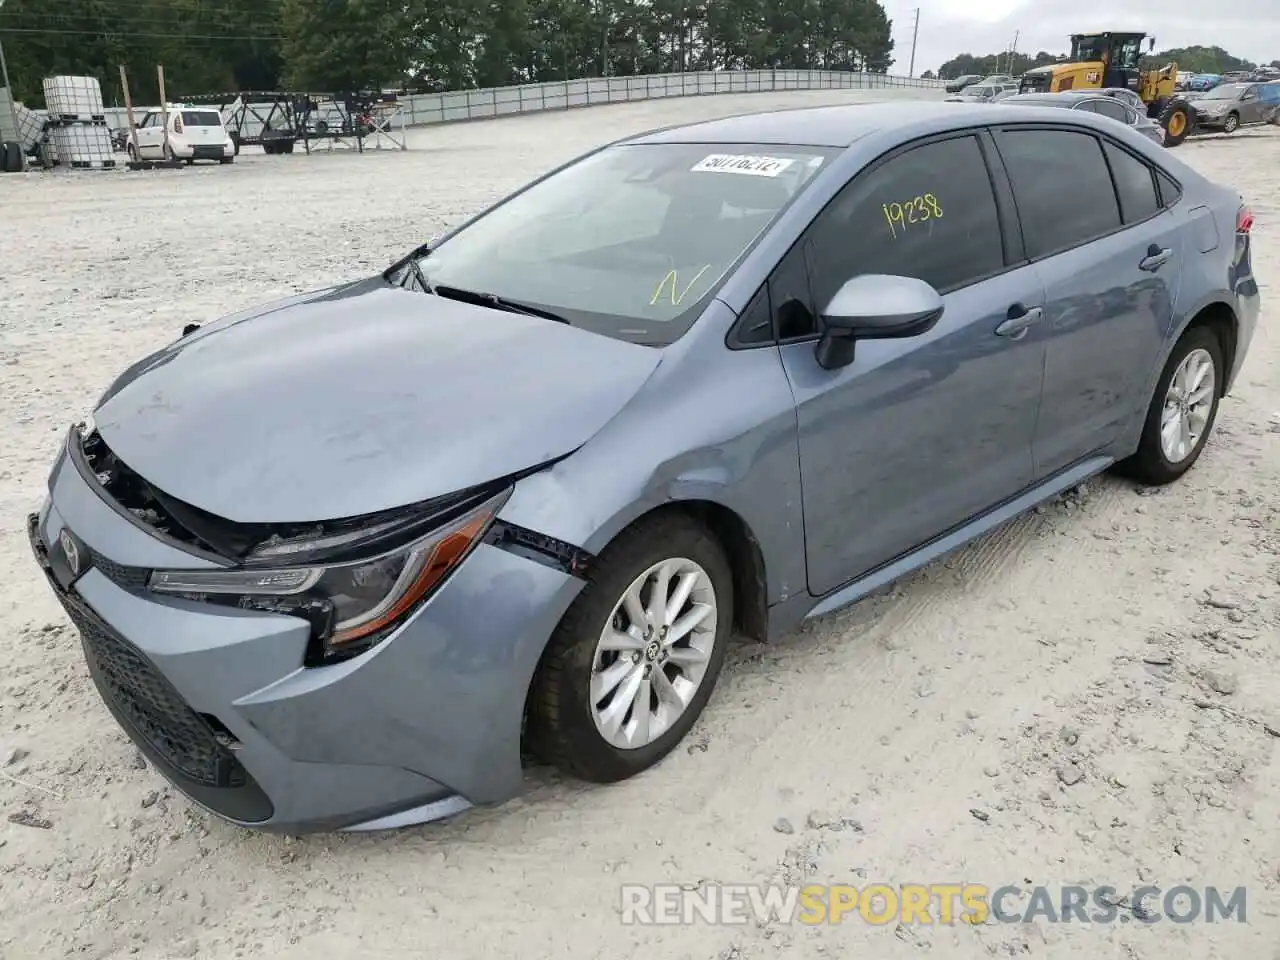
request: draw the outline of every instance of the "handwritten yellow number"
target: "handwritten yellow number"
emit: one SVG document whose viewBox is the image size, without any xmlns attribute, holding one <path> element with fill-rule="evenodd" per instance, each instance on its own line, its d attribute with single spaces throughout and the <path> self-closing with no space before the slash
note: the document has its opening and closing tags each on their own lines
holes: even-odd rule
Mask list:
<svg viewBox="0 0 1280 960">
<path fill-rule="evenodd" d="M 904 204 L 893 202 L 882 204 L 882 210 L 891 233 L 891 239 L 897 239 L 900 232 L 905 232 L 909 226 L 944 217 L 942 207 L 934 194 L 926 193 L 909 199 Z"/>
<path fill-rule="evenodd" d="M 677 276 L 676 271 L 672 270 L 664 277 L 656 289 L 650 302 L 650 306 L 656 305 L 661 296 L 666 285 L 670 280 L 671 286 L 671 301 L 674 305 L 675 299 Z"/>
<path fill-rule="evenodd" d="M 678 274 L 676 270 L 672 270 L 665 276 L 656 289 L 650 302 L 650 306 L 656 305 L 661 297 L 666 286 L 670 281 L 670 303 L 674 306 L 680 305 L 688 294 L 706 272 L 710 269 L 711 265 L 707 263 L 684 288 L 682 292 L 678 290 Z"/>
</svg>

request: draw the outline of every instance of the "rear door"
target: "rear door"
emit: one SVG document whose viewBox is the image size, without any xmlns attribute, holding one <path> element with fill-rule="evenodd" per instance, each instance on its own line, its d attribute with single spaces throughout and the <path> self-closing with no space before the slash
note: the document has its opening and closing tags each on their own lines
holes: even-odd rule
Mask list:
<svg viewBox="0 0 1280 960">
<path fill-rule="evenodd" d="M 807 234 L 777 268 L 768 288 L 785 368 L 797 405 L 807 565 L 811 593 L 822 595 L 919 546 L 1024 489 L 1034 479 L 1031 446 L 1041 390 L 1045 345 L 1043 325 L 1035 322 L 1045 297 L 1039 277 L 1006 242 L 1004 227 L 1015 224 L 1007 192 L 998 196 L 985 158 L 995 152 L 990 140 L 969 132 L 919 144 L 890 155 L 852 179 L 815 220 Z M 943 295 L 946 310 L 933 330 L 911 339 L 859 341 L 852 364 L 831 371 L 816 363 L 817 315 L 846 281 L 871 272 L 923 278 Z"/>
<path fill-rule="evenodd" d="M 194 146 L 222 146 L 225 140 L 225 133 L 219 112 L 208 109 L 206 110 L 182 110 L 183 134 L 188 143 Z"/>
<path fill-rule="evenodd" d="M 1042 479 L 1108 447 L 1115 440 L 1137 406 L 1149 402 L 1142 394 L 1173 318 L 1182 258 L 1177 218 L 1160 205 L 1152 166 L 1116 141 L 1089 131 L 1037 125 L 999 130 L 996 138 L 1016 199 L 1027 253 L 1046 288 L 1048 339 L 1043 399 L 1035 434 L 1036 471 Z"/>
</svg>

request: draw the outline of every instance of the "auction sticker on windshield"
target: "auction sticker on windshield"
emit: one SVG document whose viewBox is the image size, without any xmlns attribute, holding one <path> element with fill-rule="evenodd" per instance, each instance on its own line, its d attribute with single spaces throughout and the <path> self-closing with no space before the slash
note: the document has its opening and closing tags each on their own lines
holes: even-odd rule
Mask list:
<svg viewBox="0 0 1280 960">
<path fill-rule="evenodd" d="M 766 156 L 746 155 L 712 154 L 700 161 L 693 167 L 691 172 L 716 172 L 768 177 L 775 177 L 791 166 L 794 161 L 788 158 L 775 158 Z"/>
</svg>

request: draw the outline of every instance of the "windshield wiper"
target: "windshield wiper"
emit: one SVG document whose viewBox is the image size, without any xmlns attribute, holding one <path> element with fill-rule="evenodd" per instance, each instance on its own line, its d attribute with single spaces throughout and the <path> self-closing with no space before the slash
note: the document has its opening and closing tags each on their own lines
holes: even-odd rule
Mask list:
<svg viewBox="0 0 1280 960">
<path fill-rule="evenodd" d="M 443 285 L 426 288 L 436 295 L 498 309 L 508 312 L 537 317 L 569 325 L 572 323 L 563 316 L 554 312 L 501 297 L 492 293 L 472 291 L 461 288 Z"/>
</svg>

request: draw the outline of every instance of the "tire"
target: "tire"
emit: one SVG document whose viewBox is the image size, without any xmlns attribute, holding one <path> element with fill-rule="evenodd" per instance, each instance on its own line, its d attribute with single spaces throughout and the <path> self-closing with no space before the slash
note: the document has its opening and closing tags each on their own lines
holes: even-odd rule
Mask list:
<svg viewBox="0 0 1280 960">
<path fill-rule="evenodd" d="M 228 165 L 233 163 L 235 158 L 234 157 L 228 157 L 220 158 L 219 162 L 223 165 Z"/>
<path fill-rule="evenodd" d="M 1179 98 L 1172 98 L 1161 107 L 1159 114 L 1159 122 L 1165 133 L 1164 145 L 1169 148 L 1175 147 L 1181 144 L 1190 134 L 1194 125 L 1193 115 L 1186 101 Z"/>
<path fill-rule="evenodd" d="M 730 565 L 722 546 L 705 528 L 681 514 L 664 514 L 644 520 L 621 535 L 602 552 L 588 582 L 557 626 L 536 672 L 529 694 L 526 745 L 537 757 L 586 782 L 609 783 L 626 779 L 656 764 L 678 744 L 697 721 L 711 695 L 723 663 L 733 621 L 733 584 Z M 658 565 L 679 560 L 695 577 L 699 567 L 703 577 L 680 610 L 690 610 L 693 600 L 710 601 L 716 621 L 713 628 L 704 619 L 688 637 L 696 637 L 703 650 L 712 642 L 700 675 L 683 710 L 660 721 L 666 728 L 654 738 L 635 732 L 634 700 L 627 692 L 634 677 L 638 689 L 651 689 L 646 684 L 653 670 L 680 683 L 682 657 L 652 661 L 662 646 L 662 633 L 645 637 L 631 629 L 623 598 L 634 583 Z M 597 650 L 606 627 L 636 643 L 634 651 L 613 653 Z M 596 706 L 605 703 L 604 714 L 617 700 L 621 728 L 609 742 Z M 602 689 L 597 700 L 592 687 L 612 669 L 621 673 L 615 687 Z M 619 744 L 630 731 L 637 736 L 634 745 Z M 640 659 L 634 670 L 624 664 L 627 656 Z M 671 649 L 689 651 L 682 636 Z M 649 699 L 645 707 L 663 706 L 657 699 Z M 683 674 L 685 682 L 695 682 L 694 674 Z"/>
<path fill-rule="evenodd" d="M 1227 115 L 1224 120 L 1222 129 L 1224 133 L 1229 134 L 1233 133 L 1239 128 L 1240 122 L 1239 115 L 1233 111 Z"/>
<path fill-rule="evenodd" d="M 22 147 L 20 143 L 12 141 L 7 141 L 0 145 L 0 172 L 22 172 L 24 165 L 24 160 Z"/>
<path fill-rule="evenodd" d="M 1171 483 L 1187 472 L 1198 459 L 1214 426 L 1224 383 L 1224 367 L 1221 343 L 1208 327 L 1194 327 L 1183 334 L 1171 353 L 1158 381 L 1147 412 L 1139 445 L 1135 454 L 1118 465 L 1118 472 L 1146 485 L 1159 486 Z M 1207 414 L 1203 416 L 1203 427 L 1186 454 L 1176 461 L 1166 454 L 1161 434 L 1171 382 L 1189 356 L 1202 353 L 1207 355 L 1212 364 L 1211 371 L 1214 381 L 1209 392 Z"/>
</svg>

